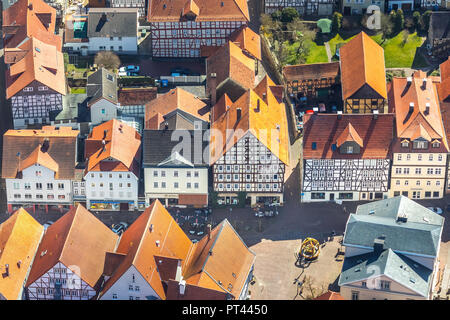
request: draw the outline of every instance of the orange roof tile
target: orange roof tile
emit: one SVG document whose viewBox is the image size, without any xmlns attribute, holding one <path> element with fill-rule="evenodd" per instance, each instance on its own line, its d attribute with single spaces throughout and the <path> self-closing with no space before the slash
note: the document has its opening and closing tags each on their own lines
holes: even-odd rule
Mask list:
<svg viewBox="0 0 450 320">
<path fill-rule="evenodd" d="M 345 114 L 339 116 L 335 114 L 319 114 L 315 115 L 304 115 L 303 153 L 304 159 L 331 159 L 335 158 L 342 159 L 387 159 L 394 132 L 394 114 L 380 114 L 376 120 L 371 114 Z M 333 150 L 333 146 L 344 131 L 348 129 L 350 122 L 354 129 L 362 139 L 362 146 L 359 154 L 341 154 L 338 149 Z"/>
<path fill-rule="evenodd" d="M 350 141 L 357 143 L 360 147 L 363 147 L 363 141 L 357 132 L 354 128 L 351 123 L 348 123 L 346 127 L 337 138 L 336 143 L 337 147 L 339 147 L 344 143 Z"/>
<path fill-rule="evenodd" d="M 226 112 L 227 108 L 228 108 L 232 105 L 232 101 L 226 93 L 225 93 L 213 107 L 211 112 L 212 114 L 212 122 L 216 121 L 220 116 Z"/>
<path fill-rule="evenodd" d="M 425 139 L 442 139 L 448 151 L 448 147 L 439 106 L 439 100 L 437 94 L 436 84 L 426 77 L 426 73 L 417 71 L 413 75 L 411 83 L 408 83 L 407 78 L 393 78 L 390 88 L 390 97 L 389 102 L 396 116 L 397 137 L 403 139 L 415 139 L 420 136 Z M 410 111 L 410 103 L 414 104 L 412 114 Z M 425 88 L 423 79 L 427 79 Z M 429 109 L 429 113 L 426 112 L 428 103 Z"/>
<path fill-rule="evenodd" d="M 198 8 L 198 13 L 195 18 L 195 22 L 206 21 L 249 21 L 250 19 L 248 7 L 246 0 L 195 0 L 195 3 Z M 182 21 L 186 18 L 182 14 L 186 5 L 186 0 L 165 1 L 163 0 L 152 0 L 148 2 L 148 13 L 147 18 L 149 22 L 168 21 Z"/>
<path fill-rule="evenodd" d="M 45 43 L 35 38 L 33 38 L 25 43 L 24 48 L 27 52 L 23 59 L 14 64 L 7 70 L 6 74 L 7 90 L 6 88 L 7 99 L 9 99 L 21 90 L 35 81 L 47 86 L 57 92 L 64 95 L 66 94 L 66 82 L 65 78 L 63 54 L 57 50 L 54 46 Z"/>
<path fill-rule="evenodd" d="M 33 165 L 38 164 L 43 166 L 55 172 L 56 174 L 59 170 L 59 166 L 57 162 L 46 152 L 42 152 L 42 145 L 38 145 L 35 150 L 22 160 L 20 164 L 19 169 L 20 172 L 29 167 Z"/>
<path fill-rule="evenodd" d="M 28 39 L 35 37 L 44 42 L 55 45 L 61 52 L 62 43 L 62 39 L 54 34 L 56 22 L 56 10 L 41 0 L 19 0 L 7 9 L 3 11 L 3 26 L 4 26 L 11 30 L 13 35 L 9 37 L 5 44 L 5 48 L 14 48 L 20 46 Z"/>
<path fill-rule="evenodd" d="M 197 5 L 194 0 L 187 0 L 185 6 L 184 6 L 182 15 L 189 15 L 189 14 L 197 16 L 199 15 L 200 11 L 199 7 Z"/>
<path fill-rule="evenodd" d="M 146 104 L 145 118 L 146 120 L 146 128 L 149 129 L 148 125 L 149 125 L 148 121 L 158 114 L 165 116 L 177 110 L 180 110 L 189 114 L 203 121 L 209 122 L 209 110 L 204 102 L 192 94 L 180 88 L 175 88 L 163 95 L 158 97 Z"/>
<path fill-rule="evenodd" d="M 297 80 L 297 81 L 301 81 L 313 79 L 332 78 L 336 78 L 339 74 L 339 62 L 330 62 L 326 63 L 319 63 L 309 64 L 293 65 L 283 66 L 283 75 L 286 80 L 290 82 Z"/>
<path fill-rule="evenodd" d="M 325 293 L 314 299 L 312 300 L 345 300 L 339 293 L 335 292 L 329 290 Z"/>
<path fill-rule="evenodd" d="M 437 83 L 438 93 L 440 101 L 444 101 L 444 100 L 448 102 L 450 97 L 450 56 L 447 60 L 440 65 L 440 75 L 441 81 L 438 85 Z"/>
<path fill-rule="evenodd" d="M 364 32 L 360 32 L 357 36 L 340 48 L 340 62 L 341 76 L 342 96 L 344 100 L 352 96 L 366 84 L 386 100 L 387 94 L 385 75 L 384 50 Z"/>
<path fill-rule="evenodd" d="M 37 251 L 36 257 L 30 272 L 27 282 L 27 286 L 33 283 L 59 262 L 69 268 L 91 287 L 94 288 L 102 276 L 106 252 L 110 252 L 114 250 L 118 239 L 118 236 L 92 214 L 82 206 L 78 205 L 72 209 L 60 218 L 47 229 Z M 77 268 L 72 268 L 72 266 L 77 266 Z"/>
<path fill-rule="evenodd" d="M 272 80 L 266 76 L 253 90 L 249 90 L 231 105 L 228 111 L 221 116 L 212 125 L 212 129 L 210 145 L 210 160 L 212 165 L 224 154 L 238 141 L 249 132 L 271 151 L 281 161 L 286 164 L 289 164 L 289 138 L 287 128 L 287 120 L 284 103 L 280 102 L 274 95 L 272 91 Z M 241 109 L 241 118 L 237 119 L 238 109 Z"/>
<path fill-rule="evenodd" d="M 26 280 L 28 272 L 34 258 L 44 230 L 43 226 L 40 224 L 29 214 L 21 207 L 5 221 L 0 226 L 0 274 L 4 274 L 6 270 L 5 266 L 8 265 L 8 276 L 0 278 L 0 295 L 9 300 L 15 300 L 22 299 L 22 292 L 24 281 Z"/>
<path fill-rule="evenodd" d="M 115 252 L 126 255 L 122 262 L 106 283 L 100 294 L 100 298 L 131 266 L 134 266 L 142 276 L 151 286 L 156 293 L 161 299 L 165 299 L 166 295 L 163 286 L 154 257 L 161 256 L 171 258 L 180 259 L 183 267 L 191 248 L 192 243 L 183 231 L 178 225 L 169 213 L 157 199 L 137 218 L 123 234 L 119 244 Z M 152 231 L 149 230 L 152 225 Z"/>
<path fill-rule="evenodd" d="M 255 260 L 255 255 L 245 244 L 228 221 L 225 219 L 211 231 L 210 237 L 207 235 L 198 242 L 194 244 L 189 264 L 183 273 L 183 276 L 188 284 L 219 291 L 225 292 L 231 294 L 235 299 L 239 298 L 241 292 Z"/>
<path fill-rule="evenodd" d="M 90 171 L 133 171 L 138 177 L 139 171 L 139 164 L 141 145 L 141 137 L 134 128 L 118 120 L 114 119 L 94 127 L 88 138 L 85 147 L 87 153 L 88 161 L 86 168 L 86 173 Z M 112 161 L 102 162 L 104 160 L 110 158 L 114 158 L 117 162 Z M 106 141 L 103 148 L 102 140 Z"/>
<path fill-rule="evenodd" d="M 252 30 L 248 26 L 244 26 L 233 32 L 230 36 L 230 40 L 234 43 L 238 45 L 241 49 L 249 54 L 253 57 L 259 60 L 263 59 L 261 58 L 261 40 L 259 35 Z"/>
</svg>

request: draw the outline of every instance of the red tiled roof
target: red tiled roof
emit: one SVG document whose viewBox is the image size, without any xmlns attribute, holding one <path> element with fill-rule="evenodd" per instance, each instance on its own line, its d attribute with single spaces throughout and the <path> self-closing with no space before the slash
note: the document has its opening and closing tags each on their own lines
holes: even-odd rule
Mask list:
<svg viewBox="0 0 450 320">
<path fill-rule="evenodd" d="M 171 1 L 159 0 L 148 0 L 148 13 L 147 18 L 149 22 L 168 21 L 182 21 L 187 18 L 183 15 L 187 12 L 185 8 L 187 5 L 194 14 L 195 12 L 195 22 L 206 21 L 249 21 L 250 19 L 248 7 L 246 0 L 195 0 L 195 5 L 191 4 L 191 0 L 175 0 Z"/>
<path fill-rule="evenodd" d="M 60 218 L 47 229 L 40 244 L 27 281 L 27 286 L 33 283 L 58 263 L 60 262 L 69 268 L 73 265 L 78 267 L 71 270 L 90 286 L 94 288 L 102 276 L 106 252 L 113 251 L 116 245 L 118 236 L 92 214 L 82 206 L 78 205 L 72 209 Z"/>
<path fill-rule="evenodd" d="M 360 32 L 357 36 L 340 48 L 340 63 L 341 75 L 342 97 L 345 100 L 353 95 L 366 84 L 386 100 L 387 96 L 385 73 L 384 52 L 382 48 L 364 32 Z"/>
<path fill-rule="evenodd" d="M 337 147 L 339 147 L 344 143 L 350 141 L 357 143 L 360 147 L 363 147 L 363 142 L 361 138 L 357 132 L 354 128 L 351 123 L 348 123 L 348 124 L 338 137 L 336 143 Z"/>
<path fill-rule="evenodd" d="M 157 97 L 157 87 L 149 87 L 147 88 L 120 88 L 118 91 L 118 101 L 121 106 L 140 105 L 144 105 Z"/>
<path fill-rule="evenodd" d="M 313 79 L 332 78 L 336 78 L 339 74 L 339 62 L 331 62 L 327 63 L 320 63 L 308 64 L 294 65 L 290 65 L 283 67 L 283 75 L 285 79 L 289 82 L 296 81 L 294 80 L 301 81 Z"/>
<path fill-rule="evenodd" d="M 384 159 L 388 157 L 390 145 L 393 139 L 394 118 L 394 114 L 380 114 L 376 120 L 373 115 L 367 114 L 344 114 L 339 116 L 335 114 L 318 114 L 316 115 L 304 115 L 303 155 L 304 159 L 331 159 L 335 158 L 350 159 Z M 339 153 L 339 149 L 332 151 L 332 145 L 337 143 L 338 138 L 349 127 L 349 123 L 362 139 L 362 147 L 359 154 L 343 154 Z M 313 150 L 313 142 L 316 146 Z"/>
<path fill-rule="evenodd" d="M 261 40 L 259 35 L 252 30 L 248 26 L 244 26 L 233 32 L 230 36 L 230 40 L 236 44 L 244 51 L 253 57 L 259 60 L 262 60 L 261 53 Z"/>
<path fill-rule="evenodd" d="M 329 291 L 325 293 L 314 299 L 312 300 L 345 300 L 339 293 L 331 291 Z"/>
</svg>

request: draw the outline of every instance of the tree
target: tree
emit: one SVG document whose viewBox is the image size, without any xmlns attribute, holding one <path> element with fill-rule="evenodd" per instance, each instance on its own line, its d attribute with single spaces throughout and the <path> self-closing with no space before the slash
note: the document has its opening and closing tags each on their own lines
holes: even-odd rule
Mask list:
<svg viewBox="0 0 450 320">
<path fill-rule="evenodd" d="M 428 10 L 423 13 L 421 19 L 422 17 L 422 26 L 423 31 L 428 32 L 430 21 L 432 11 Z"/>
<path fill-rule="evenodd" d="M 414 11 L 413 14 L 413 19 L 414 25 L 416 29 L 416 31 L 418 31 L 422 29 L 422 21 L 421 16 L 419 11 Z"/>
<path fill-rule="evenodd" d="M 238 206 L 242 208 L 244 208 L 246 204 L 247 193 L 244 191 L 239 191 L 237 197 L 238 195 Z"/>
<path fill-rule="evenodd" d="M 406 29 L 402 31 L 402 44 L 401 42 L 402 47 L 407 43 L 409 35 L 409 31 Z"/>
<path fill-rule="evenodd" d="M 97 53 L 95 57 L 94 62 L 96 64 L 100 67 L 103 67 L 107 69 L 112 71 L 117 70 L 120 66 L 121 62 L 119 58 L 114 52 L 110 51 L 102 51 Z"/>
<path fill-rule="evenodd" d="M 294 20 L 286 25 L 286 28 L 290 37 L 292 41 L 298 41 L 302 34 L 303 34 L 308 31 L 308 29 L 305 25 L 300 18 L 295 18 Z"/>
<path fill-rule="evenodd" d="M 337 33 L 342 27 L 342 22 L 343 18 L 342 14 L 338 12 L 334 12 L 332 16 L 332 31 Z"/>
<path fill-rule="evenodd" d="M 398 9 L 395 16 L 394 21 L 395 28 L 396 32 L 400 32 L 404 27 L 404 15 L 402 10 L 400 9 Z"/>
<path fill-rule="evenodd" d="M 281 13 L 281 21 L 285 23 L 287 23 L 292 22 L 295 18 L 299 18 L 299 14 L 297 10 L 296 9 L 291 7 L 286 7 L 288 8 L 284 8 Z"/>
<path fill-rule="evenodd" d="M 394 29 L 394 25 L 393 23 L 390 15 L 382 14 L 381 17 L 381 26 L 382 38 L 383 42 L 392 35 L 392 33 Z"/>
<path fill-rule="evenodd" d="M 282 14 L 280 10 L 277 10 L 275 11 L 270 15 L 273 20 L 275 20 L 280 21 L 282 16 Z"/>
</svg>

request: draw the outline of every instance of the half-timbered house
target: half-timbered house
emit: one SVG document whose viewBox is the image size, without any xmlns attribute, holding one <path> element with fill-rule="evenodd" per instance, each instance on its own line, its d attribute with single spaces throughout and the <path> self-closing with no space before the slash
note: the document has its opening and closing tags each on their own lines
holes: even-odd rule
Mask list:
<svg viewBox="0 0 450 320">
<path fill-rule="evenodd" d="M 227 220 L 221 222 L 196 243 L 192 243 L 170 214 L 159 201 L 155 200 L 135 221 L 122 235 L 116 250 L 107 253 L 104 270 L 105 283 L 99 295 L 98 300 L 168 300 L 247 299 L 248 286 L 253 274 L 253 268 L 255 257 L 254 253 L 250 251 Z"/>
<path fill-rule="evenodd" d="M 373 110 L 378 110 L 379 113 L 387 113 L 387 94 L 385 74 L 385 68 L 383 48 L 380 46 L 365 33 L 361 31 L 357 36 L 340 48 L 340 65 L 343 106 L 344 113 L 372 113 Z"/>
<path fill-rule="evenodd" d="M 429 77 L 422 71 L 416 71 L 412 77 L 402 78 L 393 78 L 389 88 L 390 109 L 394 110 L 396 118 L 396 135 L 392 147 L 393 161 L 392 166 L 390 196 L 402 195 L 414 199 L 440 198 L 444 196 L 447 162 L 447 155 L 449 150 L 439 105 L 439 100 L 436 85 L 437 79 Z"/>
<path fill-rule="evenodd" d="M 147 19 L 151 27 L 151 39 L 152 55 L 155 57 L 201 57 L 201 46 L 220 46 L 224 44 L 232 32 L 249 22 L 249 11 L 246 1 L 238 0 L 223 0 L 219 1 L 205 0 L 183 0 L 165 1 L 149 0 L 148 7 Z"/>
<path fill-rule="evenodd" d="M 291 7 L 295 9 L 302 15 L 331 15 L 337 3 L 333 0 L 264 0 L 265 8 L 265 13 L 270 14 L 278 10 L 282 10 L 283 8 L 287 8 Z"/>
<path fill-rule="evenodd" d="M 327 90 L 331 87 L 336 84 L 336 81 L 339 75 L 339 62 L 332 62 L 328 63 L 305 64 L 299 65 L 289 65 L 283 67 L 283 76 L 285 80 L 288 94 L 295 96 L 299 94 L 303 96 L 313 96 L 317 95 L 318 91 Z"/>
<path fill-rule="evenodd" d="M 259 203 L 283 203 L 284 178 L 285 166 L 289 164 L 289 139 L 287 129 L 287 121 L 284 104 L 282 100 L 282 89 L 274 84 L 270 78 L 266 75 L 254 89 L 250 89 L 233 103 L 222 108 L 215 107 L 216 111 L 223 114 L 217 114 L 217 120 L 212 123 L 210 146 L 210 159 L 213 175 L 213 188 L 218 194 L 218 202 L 224 204 L 237 203 L 239 194 L 244 194 L 248 202 L 252 205 Z"/>
<path fill-rule="evenodd" d="M 110 0 L 110 4 L 111 8 L 137 8 L 139 13 L 139 18 L 141 19 L 145 19 L 146 15 L 146 0 Z"/>
<path fill-rule="evenodd" d="M 69 209 L 73 203 L 72 190 L 72 182 L 75 178 L 75 168 L 77 164 L 77 152 L 79 131 L 68 127 L 57 128 L 45 125 L 41 130 L 9 130 L 3 135 L 2 177 L 5 181 L 8 209 L 10 213 L 22 206 L 28 207 L 33 214 L 37 209 L 47 212 L 51 209 Z"/>
<path fill-rule="evenodd" d="M 20 208 L 5 221 L 0 226 L 0 272 L 2 275 L 0 282 L 0 300 L 13 300 L 21 300 L 26 298 L 24 287 L 32 264 L 40 242 L 44 232 L 44 227 L 38 222 L 24 209 Z"/>
<path fill-rule="evenodd" d="M 38 248 L 26 285 L 28 300 L 88 300 L 94 298 L 100 289 L 106 252 L 114 251 L 119 237 L 104 224 L 82 206 L 78 205 L 72 209 L 50 226 L 47 229 Z"/>
<path fill-rule="evenodd" d="M 305 122 L 303 142 L 303 174 L 301 186 L 302 190 L 301 196 L 302 202 L 323 201 L 349 201 L 381 199 L 388 196 L 390 162 L 389 149 L 393 136 L 394 116 L 390 114 L 383 114 L 345 115 L 340 114 L 323 114 L 305 115 Z"/>
</svg>

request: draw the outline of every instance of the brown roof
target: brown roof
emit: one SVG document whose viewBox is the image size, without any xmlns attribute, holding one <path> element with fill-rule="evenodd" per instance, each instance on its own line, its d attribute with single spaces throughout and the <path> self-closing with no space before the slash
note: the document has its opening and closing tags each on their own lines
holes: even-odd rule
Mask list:
<svg viewBox="0 0 450 320">
<path fill-rule="evenodd" d="M 296 80 L 299 81 L 314 79 L 331 78 L 336 78 L 339 74 L 339 62 L 331 62 L 329 63 L 301 64 L 302 65 L 290 65 L 283 67 L 283 75 L 287 82 L 291 82 Z"/>
<path fill-rule="evenodd" d="M 228 221 L 226 219 L 212 230 L 210 236 L 207 235 L 198 242 L 194 244 L 189 262 L 183 273 L 183 277 L 187 284 L 224 292 L 232 295 L 235 299 L 239 298 L 241 292 L 255 260 L 255 255 L 245 244 Z"/>
<path fill-rule="evenodd" d="M 183 15 L 188 12 L 185 8 L 187 5 L 194 14 L 195 12 L 195 22 L 206 21 L 250 21 L 248 6 L 246 0 L 195 0 L 194 5 L 191 0 L 176 0 L 172 1 L 156 0 L 150 0 L 148 3 L 148 13 L 147 18 L 149 22 L 168 21 L 182 21 L 187 18 Z"/>
<path fill-rule="evenodd" d="M 206 194 L 179 194 L 178 203 L 178 204 L 183 205 L 207 205 L 208 203 L 208 195 Z"/>
<path fill-rule="evenodd" d="M 390 87 L 390 97 L 389 102 L 396 115 L 396 127 L 397 137 L 403 139 L 407 138 L 413 140 L 419 137 L 429 140 L 442 138 L 445 146 L 448 149 L 439 106 L 439 100 L 437 94 L 436 84 L 421 71 L 416 71 L 413 75 L 411 83 L 408 83 L 407 78 L 393 78 Z M 413 112 L 410 114 L 410 103 L 414 104 Z M 429 103 L 429 112 L 427 115 L 426 108 Z M 424 82 L 427 78 L 426 87 L 423 86 Z"/>
<path fill-rule="evenodd" d="M 226 93 L 217 101 L 217 102 L 213 107 L 211 112 L 212 114 L 212 122 L 216 121 L 221 115 L 225 113 L 227 109 L 231 106 L 233 102 L 232 101 Z"/>
<path fill-rule="evenodd" d="M 22 298 L 21 294 L 22 292 L 23 284 L 26 279 L 29 269 L 34 258 L 44 230 L 43 226 L 40 224 L 29 214 L 22 207 L 0 225 L 0 275 L 6 272 L 6 265 L 8 265 L 8 276 L 0 278 L 0 295 L 9 300 L 17 300 Z"/>
<path fill-rule="evenodd" d="M 13 34 L 5 43 L 5 48 L 14 48 L 22 44 L 24 40 L 36 37 L 40 40 L 50 44 L 57 45 L 60 52 L 62 45 L 62 39 L 54 34 L 56 17 L 56 10 L 47 4 L 42 0 L 19 0 L 7 9 L 3 11 L 3 24 L 5 31 L 6 29 Z"/>
<path fill-rule="evenodd" d="M 91 287 L 94 288 L 101 277 L 104 266 L 106 252 L 113 251 L 118 240 L 118 236 L 92 214 L 82 206 L 78 205 L 65 214 L 49 227 L 48 227 L 40 244 L 32 267 L 27 282 L 27 286 L 33 283 L 59 262 L 69 268 Z"/>
<path fill-rule="evenodd" d="M 221 291 L 207 288 L 187 283 L 186 282 L 185 287 L 184 294 L 180 294 L 179 282 L 174 280 L 169 280 L 167 284 L 167 300 L 227 300 L 228 294 L 222 290 Z"/>
<path fill-rule="evenodd" d="M 213 86 L 220 87 L 224 81 L 230 79 L 242 86 L 245 89 L 253 88 L 255 83 L 255 61 L 251 58 L 244 54 L 238 46 L 229 40 L 225 45 L 224 45 L 211 56 L 207 58 L 207 87 L 212 88 Z M 215 78 L 211 77 L 211 72 L 216 74 Z"/>
<path fill-rule="evenodd" d="M 40 130 L 9 130 L 3 135 L 2 178 L 16 178 L 18 173 L 25 168 L 35 163 L 41 164 L 56 172 L 55 179 L 74 179 L 75 171 L 77 150 L 76 150 L 78 130 L 73 130 L 69 127 L 62 127 L 59 129 L 49 126 L 45 126 Z"/>
<path fill-rule="evenodd" d="M 230 35 L 230 40 L 241 48 L 242 50 L 258 60 L 262 60 L 261 53 L 261 40 L 259 35 L 252 30 L 247 26 L 243 26 L 235 31 Z"/>
<path fill-rule="evenodd" d="M 47 86 L 57 92 L 64 95 L 66 94 L 66 83 L 64 69 L 64 62 L 63 55 L 55 46 L 44 43 L 36 38 L 32 38 L 31 40 L 26 42 L 23 47 L 26 52 L 25 56 L 20 60 L 10 66 L 6 73 L 6 81 L 7 85 L 6 94 L 8 99 L 35 81 Z"/>
<path fill-rule="evenodd" d="M 277 86 L 270 79 L 267 75 L 253 90 L 249 90 L 245 93 L 231 105 L 227 112 L 221 115 L 212 125 L 212 130 L 210 146 L 210 160 L 212 165 L 224 154 L 238 141 L 249 132 L 271 151 L 281 161 L 286 164 L 289 164 L 289 139 L 287 125 L 287 120 L 284 103 L 280 102 L 271 89 Z M 241 109 L 241 118 L 237 119 L 238 109 Z"/>
<path fill-rule="evenodd" d="M 447 60 L 440 65 L 440 75 L 441 81 L 438 85 L 437 83 L 438 90 L 438 94 L 441 101 L 448 101 L 450 96 L 450 56 Z"/>
<path fill-rule="evenodd" d="M 361 138 L 357 132 L 354 128 L 351 123 L 348 123 L 348 124 L 345 128 L 337 138 L 336 143 L 337 147 L 340 147 L 343 143 L 351 141 L 356 143 L 361 147 L 363 147 L 363 142 Z"/>
<path fill-rule="evenodd" d="M 90 171 L 130 171 L 134 172 L 136 176 L 139 176 L 139 165 L 141 148 L 141 137 L 134 128 L 118 120 L 114 119 L 94 127 L 85 143 L 85 156 L 89 158 L 86 168 L 86 173 Z M 117 161 L 102 161 L 111 158 Z M 106 141 L 103 147 L 102 140 Z"/>
<path fill-rule="evenodd" d="M 339 293 L 335 292 L 329 290 L 325 293 L 314 299 L 312 300 L 345 300 Z"/>
<path fill-rule="evenodd" d="M 352 96 L 365 85 L 367 85 L 384 98 L 387 99 L 387 93 L 385 75 L 385 71 L 384 52 L 382 48 L 364 32 L 360 32 L 357 36 L 340 48 L 340 64 L 341 74 L 342 96 L 344 100 Z"/>
<path fill-rule="evenodd" d="M 151 286 L 156 293 L 161 299 L 165 299 L 166 295 L 154 257 L 159 256 L 178 259 L 181 260 L 181 266 L 183 267 L 191 249 L 192 243 L 183 231 L 178 225 L 169 213 L 157 199 L 135 220 L 123 234 L 119 244 L 115 252 L 126 255 L 122 262 L 106 283 L 100 294 L 100 298 L 131 266 L 134 266 L 142 276 Z M 149 230 L 152 225 L 152 231 Z"/>
<path fill-rule="evenodd" d="M 145 118 L 146 120 L 146 129 L 149 129 L 149 120 L 159 113 L 164 117 L 178 110 L 185 112 L 203 121 L 209 122 L 209 110 L 204 102 L 192 94 L 180 88 L 175 88 L 153 100 L 146 104 Z"/>
<path fill-rule="evenodd" d="M 373 115 L 367 114 L 345 114 L 339 116 L 335 114 L 318 114 L 316 115 L 304 115 L 303 155 L 304 159 L 330 159 L 334 158 L 349 159 L 385 159 L 388 157 L 390 145 L 393 139 L 394 114 L 380 114 L 376 120 Z M 359 154 L 343 154 L 339 153 L 339 149 L 332 151 L 332 145 L 337 143 L 338 139 L 346 129 L 347 131 L 350 123 L 356 133 L 362 138 L 362 146 Z M 315 149 L 313 149 L 313 143 L 315 143 Z"/>
<path fill-rule="evenodd" d="M 120 88 L 118 91 L 118 101 L 121 106 L 140 105 L 144 105 L 152 100 L 156 99 L 157 95 L 157 87 L 144 87 L 142 88 Z"/>
</svg>

